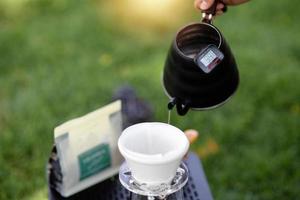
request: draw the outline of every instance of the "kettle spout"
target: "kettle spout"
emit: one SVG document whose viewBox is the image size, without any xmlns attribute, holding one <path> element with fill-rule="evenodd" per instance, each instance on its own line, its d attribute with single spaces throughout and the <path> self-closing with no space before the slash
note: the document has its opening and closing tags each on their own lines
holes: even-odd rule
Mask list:
<svg viewBox="0 0 300 200">
<path fill-rule="evenodd" d="M 172 110 L 176 104 L 177 101 L 176 98 L 172 98 L 170 102 L 169 102 L 167 106 L 168 108 L 168 110 Z"/>
<path fill-rule="evenodd" d="M 168 104 L 168 109 L 171 110 L 175 107 L 176 104 L 177 113 L 182 116 L 184 116 L 188 111 L 190 107 L 188 102 L 184 102 L 184 103 L 180 100 L 176 98 L 173 98 Z"/>
</svg>

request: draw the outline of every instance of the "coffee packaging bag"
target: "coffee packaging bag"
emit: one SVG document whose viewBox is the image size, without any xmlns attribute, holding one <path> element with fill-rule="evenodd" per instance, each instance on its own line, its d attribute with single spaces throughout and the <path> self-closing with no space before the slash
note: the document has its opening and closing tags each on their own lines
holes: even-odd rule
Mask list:
<svg viewBox="0 0 300 200">
<path fill-rule="evenodd" d="M 90 113 L 82 117 L 71 120 L 55 128 L 54 132 L 55 138 L 55 142 L 57 149 L 62 176 L 62 182 L 56 186 L 56 189 L 62 196 L 67 197 L 102 181 L 117 174 L 120 166 L 123 161 L 117 147 L 117 141 L 121 133 L 122 129 L 121 101 L 118 100 L 104 107 Z"/>
</svg>

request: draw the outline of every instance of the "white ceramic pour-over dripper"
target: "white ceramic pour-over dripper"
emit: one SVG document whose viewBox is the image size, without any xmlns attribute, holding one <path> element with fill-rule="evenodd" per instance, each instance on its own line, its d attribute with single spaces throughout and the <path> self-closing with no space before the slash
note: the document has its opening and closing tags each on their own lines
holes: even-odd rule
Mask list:
<svg viewBox="0 0 300 200">
<path fill-rule="evenodd" d="M 149 123 L 142 123 L 131 126 L 125 129 L 119 139 L 118 146 L 121 153 L 124 157 L 131 171 L 133 177 L 137 182 L 149 185 L 169 184 L 174 177 L 183 157 L 187 152 L 189 147 L 189 143 L 184 133 L 180 129 L 168 124 L 156 122 Z"/>
</svg>

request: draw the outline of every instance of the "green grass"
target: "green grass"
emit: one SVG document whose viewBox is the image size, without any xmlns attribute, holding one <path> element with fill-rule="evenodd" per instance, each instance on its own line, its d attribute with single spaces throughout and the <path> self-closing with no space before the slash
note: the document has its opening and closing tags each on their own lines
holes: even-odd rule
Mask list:
<svg viewBox="0 0 300 200">
<path fill-rule="evenodd" d="M 161 87 L 160 79 L 166 54 L 172 38 L 179 27 L 191 21 L 199 20 L 198 12 L 193 12 L 192 4 L 184 10 L 185 15 L 175 22 L 171 16 L 169 26 L 141 23 L 136 18 L 132 25 L 129 20 L 123 23 L 122 18 L 114 13 L 114 9 L 109 10 L 99 1 L 27 0 L 20 6 L 9 4 L 7 0 L 1 0 L 0 6 L 0 199 L 39 199 L 46 198 L 45 166 L 53 141 L 53 131 L 54 127 L 70 119 L 87 113 L 108 103 L 115 88 L 125 83 L 129 83 L 137 89 L 139 95 L 154 105 L 156 121 L 166 121 L 167 117 L 166 105 L 167 100 Z M 205 156 L 202 160 L 215 199 L 297 199 L 300 195 L 300 88 L 300 27 L 298 21 L 300 4 L 296 2 L 292 4 L 282 1 L 253 1 L 249 4 L 229 9 L 229 13 L 217 19 L 215 24 L 221 29 L 235 54 L 239 67 L 241 81 L 239 89 L 233 99 L 221 108 L 205 112 L 191 112 L 185 117 L 172 116 L 172 124 L 184 129 L 195 128 L 201 132 L 200 140 L 191 148 L 198 153 L 206 145 L 206 141 L 213 139 L 219 147 L 216 153 Z"/>
</svg>

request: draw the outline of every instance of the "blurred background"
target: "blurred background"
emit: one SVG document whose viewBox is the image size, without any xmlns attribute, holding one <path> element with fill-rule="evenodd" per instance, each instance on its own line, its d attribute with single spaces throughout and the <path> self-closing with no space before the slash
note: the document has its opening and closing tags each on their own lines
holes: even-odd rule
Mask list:
<svg viewBox="0 0 300 200">
<path fill-rule="evenodd" d="M 193 0 L 75 0 L 0 0 L 0 199 L 47 199 L 47 188 L 45 176 L 46 163 L 53 144 L 53 128 L 70 119 L 85 114 L 110 102 L 114 90 L 121 85 L 130 83 L 137 91 L 138 95 L 152 104 L 155 111 L 155 120 L 167 122 L 167 100 L 163 92 L 160 80 L 167 51 L 176 32 L 180 27 L 188 23 L 200 20 L 200 13 L 193 8 Z M 300 195 L 300 91 L 300 36 L 299 15 L 300 2 L 274 1 L 251 1 L 250 3 L 235 7 L 230 7 L 228 13 L 216 19 L 215 24 L 223 33 L 234 53 L 239 67 L 241 82 L 237 93 L 229 102 L 219 109 L 202 112 L 190 112 L 184 117 L 172 116 L 172 124 L 183 129 L 194 128 L 200 131 L 200 138 L 191 148 L 201 157 L 208 180 L 215 199 L 268 199 L 297 199 Z"/>
</svg>

